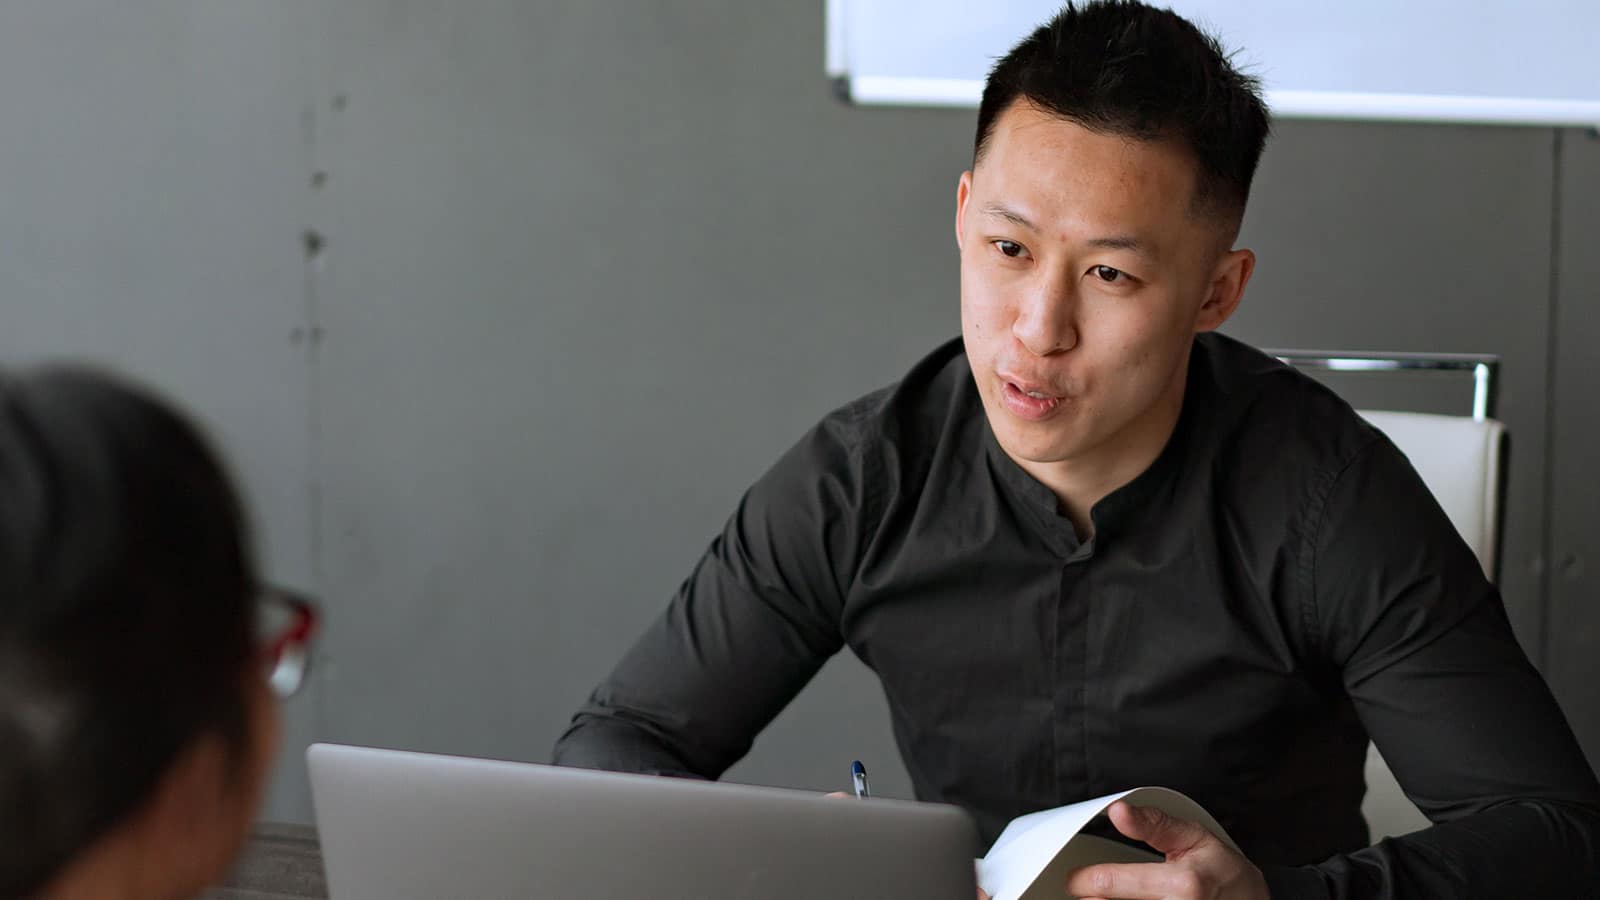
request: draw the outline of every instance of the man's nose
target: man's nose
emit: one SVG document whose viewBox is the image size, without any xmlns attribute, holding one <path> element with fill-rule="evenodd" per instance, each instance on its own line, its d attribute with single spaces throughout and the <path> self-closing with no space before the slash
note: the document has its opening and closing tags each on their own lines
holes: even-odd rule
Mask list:
<svg viewBox="0 0 1600 900">
<path fill-rule="evenodd" d="M 1078 342 L 1077 316 L 1078 298 L 1073 284 L 1069 279 L 1059 276 L 1040 278 L 1019 302 L 1013 329 L 1014 336 L 1025 348 L 1035 355 L 1044 356 L 1072 349 Z"/>
</svg>

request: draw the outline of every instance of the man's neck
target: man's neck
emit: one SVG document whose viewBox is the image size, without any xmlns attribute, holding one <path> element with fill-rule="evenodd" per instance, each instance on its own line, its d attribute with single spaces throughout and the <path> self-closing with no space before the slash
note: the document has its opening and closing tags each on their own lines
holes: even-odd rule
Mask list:
<svg viewBox="0 0 1600 900">
<path fill-rule="evenodd" d="M 1186 387 L 1187 365 L 1179 368 L 1178 381 L 1146 414 L 1089 452 L 1073 459 L 1051 462 L 1016 461 L 1025 471 L 1055 494 L 1062 512 L 1071 522 L 1080 541 L 1087 541 L 1094 536 L 1093 507 L 1104 498 L 1135 479 L 1154 463 L 1172 436 L 1181 413 Z"/>
<path fill-rule="evenodd" d="M 42 893 L 35 900 L 143 900 L 154 895 L 146 889 L 148 850 L 133 829 L 124 826 L 91 845 L 70 862 Z"/>
</svg>

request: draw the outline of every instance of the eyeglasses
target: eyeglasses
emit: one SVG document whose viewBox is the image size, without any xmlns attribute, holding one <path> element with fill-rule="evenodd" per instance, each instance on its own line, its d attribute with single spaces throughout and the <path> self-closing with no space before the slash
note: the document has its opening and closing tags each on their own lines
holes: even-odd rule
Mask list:
<svg viewBox="0 0 1600 900">
<path fill-rule="evenodd" d="M 317 630 L 319 619 L 315 605 L 302 595 L 280 588 L 268 586 L 262 589 L 259 600 L 257 619 L 257 640 L 264 674 L 273 693 L 282 700 L 293 696 L 303 684 L 310 660 L 310 643 Z"/>
</svg>

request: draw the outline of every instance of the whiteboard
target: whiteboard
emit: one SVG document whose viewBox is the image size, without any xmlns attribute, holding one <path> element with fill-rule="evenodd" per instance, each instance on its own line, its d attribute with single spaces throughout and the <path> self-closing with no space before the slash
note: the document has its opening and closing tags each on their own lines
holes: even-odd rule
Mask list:
<svg viewBox="0 0 1600 900">
<path fill-rule="evenodd" d="M 1243 68 L 1261 78 L 1269 107 L 1280 116 L 1587 126 L 1600 126 L 1600 0 L 1171 0 L 1170 7 L 1218 37 Z M 976 107 L 988 69 L 1018 41 L 1061 9 L 1056 0 L 827 0 L 827 70 L 856 103 Z"/>
</svg>

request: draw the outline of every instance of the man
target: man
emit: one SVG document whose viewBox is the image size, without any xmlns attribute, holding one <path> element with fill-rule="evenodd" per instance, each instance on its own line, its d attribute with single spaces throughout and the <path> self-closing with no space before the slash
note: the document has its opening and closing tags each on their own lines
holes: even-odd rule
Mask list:
<svg viewBox="0 0 1600 900">
<path fill-rule="evenodd" d="M 1013 816 L 1153 782 L 1184 790 L 1213 811 L 1246 853 L 1235 854 L 1194 825 L 1119 806 L 1113 824 L 1168 854 L 1165 864 L 1083 868 L 1062 890 L 1110 898 L 1593 896 L 1600 876 L 1600 788 L 1545 685 L 1513 640 L 1498 594 L 1400 452 L 1327 390 L 1215 331 L 1237 308 L 1255 261 L 1234 244 L 1269 121 L 1253 82 L 1231 67 L 1217 45 L 1177 15 L 1135 3 L 1102 2 L 1067 8 L 994 67 L 980 107 L 974 163 L 956 191 L 963 339 L 937 349 L 899 382 L 831 413 L 752 487 L 668 609 L 579 712 L 554 752 L 562 764 L 717 778 L 830 656 L 846 644 L 880 676 L 917 796 L 970 809 L 987 841 Z M 1359 809 L 1368 735 L 1435 827 L 1372 847 Z"/>
</svg>

